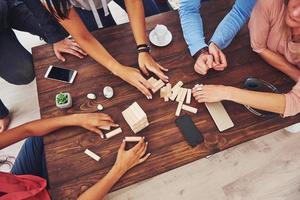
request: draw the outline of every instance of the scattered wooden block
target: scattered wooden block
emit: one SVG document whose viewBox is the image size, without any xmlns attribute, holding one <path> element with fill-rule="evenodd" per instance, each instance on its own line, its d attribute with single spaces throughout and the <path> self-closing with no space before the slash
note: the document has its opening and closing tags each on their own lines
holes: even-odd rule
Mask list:
<svg viewBox="0 0 300 200">
<path fill-rule="evenodd" d="M 180 91 L 180 89 L 183 84 L 183 83 L 184 82 L 180 81 L 171 89 L 172 94 L 170 98 L 173 102 L 178 95 Z"/>
<path fill-rule="evenodd" d="M 152 77 L 148 79 L 149 84 L 153 87 L 154 85 L 158 80 L 153 77 Z"/>
<path fill-rule="evenodd" d="M 122 133 L 122 129 L 120 127 L 110 132 L 105 134 L 106 138 L 106 139 L 110 139 L 112 137 L 121 133 Z"/>
<path fill-rule="evenodd" d="M 178 103 L 179 101 L 184 102 L 187 92 L 187 89 L 185 88 L 181 88 L 180 96 L 179 94 L 178 97 L 179 95 Z M 177 102 L 177 99 L 176 100 Z"/>
<path fill-rule="evenodd" d="M 183 110 L 196 114 L 197 112 L 197 108 L 196 108 L 183 104 L 182 107 Z"/>
<path fill-rule="evenodd" d="M 183 94 L 183 88 L 180 88 L 177 96 L 176 99 L 177 102 L 180 102 L 181 97 Z"/>
<path fill-rule="evenodd" d="M 152 92 L 155 93 L 166 84 L 164 83 L 161 79 L 157 81 L 153 86 Z"/>
<path fill-rule="evenodd" d="M 175 116 L 179 116 L 182 108 L 183 102 L 179 102 L 176 110 Z"/>
<path fill-rule="evenodd" d="M 132 136 L 128 137 L 125 137 L 124 141 L 125 140 L 127 142 L 138 142 L 143 138 L 140 136 Z"/>
<path fill-rule="evenodd" d="M 206 106 L 217 127 L 219 130 L 221 132 L 230 128 L 234 126 L 234 125 L 230 117 L 224 107 L 222 103 L 220 102 L 216 102 L 214 103 L 205 103 Z"/>
<path fill-rule="evenodd" d="M 193 90 L 189 89 L 187 91 L 186 104 L 190 104 L 191 103 L 192 91 Z"/>
<path fill-rule="evenodd" d="M 94 159 L 94 160 L 98 161 L 102 158 L 96 154 L 88 149 L 86 149 L 84 153 Z"/>
<path fill-rule="evenodd" d="M 100 129 L 109 131 L 111 128 L 110 126 L 103 126 L 98 128 L 100 128 Z"/>
<path fill-rule="evenodd" d="M 167 83 L 166 88 L 166 90 L 168 98 L 170 98 L 172 93 L 171 89 L 172 91 L 172 87 L 170 83 Z"/>
</svg>

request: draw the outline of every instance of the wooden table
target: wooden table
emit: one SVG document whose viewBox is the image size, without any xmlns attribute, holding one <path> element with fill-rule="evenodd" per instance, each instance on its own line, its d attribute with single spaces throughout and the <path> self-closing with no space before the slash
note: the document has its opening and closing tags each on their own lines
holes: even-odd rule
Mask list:
<svg viewBox="0 0 300 200">
<path fill-rule="evenodd" d="M 61 63 L 56 59 L 49 44 L 33 48 L 33 54 L 42 119 L 71 113 L 96 112 L 97 103 L 104 104 L 105 112 L 110 114 L 123 129 L 123 133 L 109 140 L 102 140 L 96 135 L 78 127 L 71 127 L 62 129 L 44 137 L 45 149 L 49 175 L 51 195 L 56 199 L 74 199 L 83 191 L 98 181 L 107 173 L 114 163 L 119 146 L 124 136 L 133 134 L 120 113 L 136 100 L 148 115 L 150 126 L 138 134 L 145 136 L 149 144 L 149 150 L 152 154 L 147 162 L 129 171 L 115 186 L 113 190 L 121 188 L 157 175 L 204 157 L 212 153 L 211 149 L 207 149 L 203 143 L 192 150 L 186 142 L 174 122 L 177 103 L 171 102 L 164 102 L 156 93 L 153 100 L 148 100 L 134 88 L 113 75 L 89 57 L 80 60 L 72 56 L 67 56 L 67 63 Z M 247 28 L 243 29 L 235 39 L 230 47 L 225 51 L 229 62 L 229 68 L 221 73 L 212 71 L 205 77 L 196 74 L 193 69 L 193 61 L 184 42 L 177 12 L 173 11 L 152 17 L 147 19 L 147 30 L 149 31 L 158 23 L 166 24 L 173 34 L 173 42 L 165 48 L 159 48 L 153 47 L 153 56 L 164 66 L 170 69 L 169 73 L 172 85 L 181 80 L 185 83 L 184 86 L 191 88 L 197 83 L 210 84 L 222 84 L 242 87 L 245 79 L 250 76 L 257 77 L 273 83 L 282 92 L 288 92 L 293 85 L 293 81 L 265 63 L 251 51 Z M 284 119 L 279 116 L 268 118 L 258 117 L 248 112 L 243 106 L 230 102 L 223 102 L 236 127 L 220 134 L 204 105 L 200 105 L 193 101 L 191 105 L 199 109 L 198 114 L 191 116 L 204 137 L 219 135 L 219 151 L 272 132 L 300 121 L 300 115 Z M 134 40 L 128 23 L 94 32 L 96 37 L 111 53 L 117 60 L 126 65 L 137 66 L 137 58 Z M 208 38 L 219 22 L 231 6 L 232 0 L 215 0 L 203 5 L 204 19 Z M 74 84 L 70 85 L 48 80 L 43 78 L 47 68 L 51 63 L 75 69 L 79 72 Z M 70 92 L 73 98 L 74 107 L 68 110 L 60 110 L 55 107 L 54 98 L 57 93 L 66 91 Z M 106 100 L 101 93 L 104 86 L 111 85 L 115 91 L 114 99 Z M 96 162 L 83 153 L 86 147 L 102 156 L 101 162 Z M 91 92 L 96 93 L 99 98 L 95 101 L 87 101 L 86 94 Z M 211 6 L 213 2 L 219 6 Z"/>
</svg>

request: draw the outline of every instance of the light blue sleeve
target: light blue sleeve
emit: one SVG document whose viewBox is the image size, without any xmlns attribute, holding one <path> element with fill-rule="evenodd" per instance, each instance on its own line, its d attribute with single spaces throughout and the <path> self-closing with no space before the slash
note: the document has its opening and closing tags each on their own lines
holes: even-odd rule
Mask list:
<svg viewBox="0 0 300 200">
<path fill-rule="evenodd" d="M 202 19 L 200 15 L 199 10 L 201 6 L 201 0 L 181 0 L 180 2 L 179 11 L 180 19 L 184 37 L 186 42 L 188 45 L 190 52 L 192 56 L 197 53 L 197 51 L 208 45 L 205 43 L 205 39 L 203 29 L 203 24 Z"/>
<path fill-rule="evenodd" d="M 219 48 L 223 49 L 227 47 L 231 42 L 236 35 L 248 20 L 250 18 L 252 10 L 256 2 L 256 0 L 236 0 L 234 5 L 230 12 L 228 13 L 218 26 L 213 35 L 211 39 L 211 41 L 218 45 L 220 47 Z"/>
</svg>

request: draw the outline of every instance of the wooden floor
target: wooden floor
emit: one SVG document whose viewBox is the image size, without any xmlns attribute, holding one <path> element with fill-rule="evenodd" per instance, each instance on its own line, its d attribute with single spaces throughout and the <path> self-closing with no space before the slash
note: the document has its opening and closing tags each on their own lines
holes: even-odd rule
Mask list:
<svg viewBox="0 0 300 200">
<path fill-rule="evenodd" d="M 300 200 L 300 132 L 296 133 L 289 133 L 284 130 L 281 130 L 268 135 L 224 151 L 217 154 L 208 159 L 202 159 L 185 166 L 176 169 L 139 183 L 112 193 L 108 195 L 106 199 L 121 200 L 154 200 L 166 200 L 170 199 L 175 200 L 237 200 L 241 199 L 246 200 Z M 39 118 L 39 110 L 36 92 L 36 86 L 34 82 L 26 86 L 13 86 L 0 79 L 0 97 L 13 112 L 13 118 L 11 127 L 18 125 L 31 120 Z M 0 151 L 0 157 L 4 155 L 16 155 L 20 145 L 14 146 Z"/>
</svg>

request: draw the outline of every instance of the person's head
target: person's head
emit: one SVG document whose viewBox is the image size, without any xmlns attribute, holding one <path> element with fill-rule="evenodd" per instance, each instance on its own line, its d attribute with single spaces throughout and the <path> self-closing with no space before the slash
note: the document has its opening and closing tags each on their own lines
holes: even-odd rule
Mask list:
<svg viewBox="0 0 300 200">
<path fill-rule="evenodd" d="M 46 5 L 53 16 L 54 16 L 59 19 L 64 19 L 68 17 L 69 11 L 69 10 L 71 6 L 70 0 L 44 0 L 46 1 Z"/>
<path fill-rule="evenodd" d="M 300 0 L 286 0 L 287 7 L 287 11 L 285 19 L 287 26 L 294 29 L 300 29 Z"/>
</svg>

